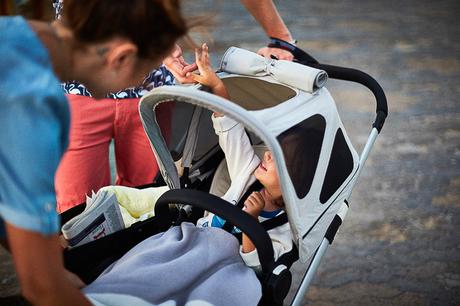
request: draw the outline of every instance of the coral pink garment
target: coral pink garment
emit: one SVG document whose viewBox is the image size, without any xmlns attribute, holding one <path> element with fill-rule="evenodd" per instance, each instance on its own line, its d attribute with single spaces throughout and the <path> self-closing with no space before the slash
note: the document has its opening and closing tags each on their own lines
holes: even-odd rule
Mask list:
<svg viewBox="0 0 460 306">
<path fill-rule="evenodd" d="M 109 160 L 109 145 L 114 138 L 117 174 L 115 184 L 132 187 L 152 183 L 158 172 L 158 166 L 148 140 L 141 123 L 138 108 L 139 99 L 108 99 L 96 100 L 90 97 L 75 95 L 67 95 L 71 112 L 71 121 L 69 146 L 61 161 L 55 177 L 55 184 L 58 212 L 62 212 L 85 201 L 85 195 L 111 184 Z M 172 108 L 169 103 L 159 106 L 157 119 L 165 137 L 169 137 L 171 129 L 170 122 Z"/>
</svg>

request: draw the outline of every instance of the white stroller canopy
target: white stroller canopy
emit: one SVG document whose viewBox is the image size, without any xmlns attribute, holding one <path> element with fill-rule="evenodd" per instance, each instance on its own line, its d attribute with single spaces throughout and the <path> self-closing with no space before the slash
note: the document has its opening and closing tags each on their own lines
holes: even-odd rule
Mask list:
<svg viewBox="0 0 460 306">
<path fill-rule="evenodd" d="M 232 102 L 201 90 L 199 86 L 167 86 L 156 88 L 142 98 L 139 108 L 143 124 L 158 162 L 163 177 L 170 188 L 180 188 L 179 176 L 170 151 L 159 129 L 155 115 L 155 107 L 162 102 L 182 102 L 225 113 L 243 124 L 260 138 L 272 152 L 276 162 L 286 209 L 294 240 L 298 247 L 300 260 L 305 263 L 319 246 L 329 225 L 334 217 L 343 207 L 343 200 L 349 196 L 353 187 L 358 167 L 358 155 L 352 146 L 339 117 L 333 98 L 323 86 L 327 77 L 323 71 L 295 63 L 269 60 L 262 65 L 259 56 L 247 51 L 231 47 L 224 57 L 219 75 L 224 80 Z M 190 120 L 189 134 L 197 129 L 201 119 L 206 117 L 197 115 Z M 233 73 L 225 72 L 228 67 Z"/>
</svg>

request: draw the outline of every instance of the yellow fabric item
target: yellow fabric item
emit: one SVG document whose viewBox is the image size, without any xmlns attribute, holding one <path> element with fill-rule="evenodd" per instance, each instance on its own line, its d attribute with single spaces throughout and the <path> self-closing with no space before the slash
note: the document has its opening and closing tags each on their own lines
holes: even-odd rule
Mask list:
<svg viewBox="0 0 460 306">
<path fill-rule="evenodd" d="M 141 216 L 146 215 L 150 217 L 154 216 L 154 211 L 155 203 L 162 194 L 169 190 L 168 186 L 146 188 L 144 189 L 139 189 L 122 186 L 107 186 L 100 189 L 114 192 L 115 195 L 118 201 L 125 226 L 128 227 L 139 220 Z"/>
</svg>

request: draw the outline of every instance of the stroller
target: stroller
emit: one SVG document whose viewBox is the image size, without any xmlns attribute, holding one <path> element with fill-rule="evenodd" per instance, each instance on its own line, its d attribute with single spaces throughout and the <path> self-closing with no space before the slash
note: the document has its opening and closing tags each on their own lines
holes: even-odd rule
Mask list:
<svg viewBox="0 0 460 306">
<path fill-rule="evenodd" d="M 226 86 L 231 102 L 207 92 L 207 88 L 200 85 L 188 86 L 168 86 L 156 88 L 141 99 L 139 109 L 142 121 L 160 168 L 162 180 L 158 185 L 166 184 L 171 188 L 155 203 L 155 217 L 134 224 L 130 227 L 87 244 L 64 251 L 65 266 L 87 282 L 92 281 L 109 265 L 138 243 L 150 236 L 186 221 L 195 223 L 206 211 L 214 213 L 247 234 L 256 247 L 262 271 L 258 274 L 263 294 L 259 305 L 282 305 L 290 289 L 292 277 L 289 269 L 295 261 L 310 262 L 291 305 L 300 305 L 322 258 L 346 215 L 352 190 L 387 116 L 386 94 L 372 77 L 358 70 L 320 64 L 308 54 L 294 46 L 291 50 L 298 63 L 290 63 L 260 58 L 251 52 L 232 47 L 225 54 L 218 74 Z M 276 162 L 286 213 L 260 224 L 238 207 L 220 198 L 228 186 L 224 156 L 211 124 L 212 111 L 222 112 L 243 124 L 255 149 L 267 146 Z M 356 82 L 368 87 L 374 93 L 377 103 L 376 118 L 365 146 L 360 155 L 355 151 L 340 119 L 333 99 L 324 86 L 327 77 Z M 289 222 L 294 246 L 291 251 L 274 260 L 272 242 L 266 231 Z M 295 156 L 295 161 L 306 163 L 305 170 L 295 175 L 285 159 L 287 148 L 297 145 L 295 141 L 286 146 L 282 144 L 285 135 L 309 139 L 300 156 Z M 156 122 L 155 107 L 161 103 L 173 103 L 174 110 L 171 120 L 173 135 L 163 135 Z M 81 207 L 67 212 L 63 217 L 64 221 L 81 211 Z"/>
</svg>

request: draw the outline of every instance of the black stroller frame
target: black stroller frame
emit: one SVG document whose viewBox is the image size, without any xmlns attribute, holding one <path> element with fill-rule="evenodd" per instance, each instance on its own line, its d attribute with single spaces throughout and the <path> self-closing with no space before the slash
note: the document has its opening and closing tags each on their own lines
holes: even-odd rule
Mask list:
<svg viewBox="0 0 460 306">
<path fill-rule="evenodd" d="M 177 203 L 187 204 L 213 213 L 222 217 L 248 235 L 253 242 L 257 249 L 262 269 L 262 273 L 258 276 L 261 282 L 263 290 L 263 295 L 259 305 L 282 305 L 290 289 L 292 277 L 289 268 L 298 259 L 297 248 L 282 256 L 275 262 L 273 258 L 273 252 L 271 240 L 263 226 L 238 208 L 219 197 L 198 190 L 188 189 L 173 189 L 162 195 L 155 205 L 155 216 L 147 220 L 136 223 L 130 227 L 121 231 L 84 245 L 74 248 L 65 250 L 64 255 L 65 266 L 78 275 L 86 282 L 91 282 L 109 265 L 141 241 L 157 233 L 165 231 L 173 225 L 177 225 L 186 219 L 186 214 L 179 210 L 171 210 L 171 204 Z M 387 102 L 384 92 L 376 80 L 364 72 L 354 69 L 321 64 L 304 51 L 294 46 L 285 44 L 295 56 L 295 60 L 301 64 L 326 71 L 330 78 L 359 83 L 371 90 L 376 99 L 376 116 L 368 139 L 359 157 L 359 175 L 374 143 L 383 126 L 388 113 Z M 293 299 L 291 305 L 301 305 L 302 301 L 325 253 L 332 242 L 343 220 L 342 216 L 336 215 L 331 222 L 321 243 L 310 260 L 309 265 Z M 62 218 L 64 222 L 82 211 L 84 205 L 63 213 Z M 273 40 L 273 44 L 284 43 L 281 41 Z"/>
</svg>

